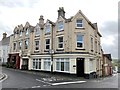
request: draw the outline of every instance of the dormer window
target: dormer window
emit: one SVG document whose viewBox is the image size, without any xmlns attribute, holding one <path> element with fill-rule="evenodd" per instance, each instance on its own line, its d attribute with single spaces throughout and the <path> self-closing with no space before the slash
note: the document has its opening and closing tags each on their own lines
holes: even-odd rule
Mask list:
<svg viewBox="0 0 120 90">
<path fill-rule="evenodd" d="M 40 35 L 40 31 L 39 28 L 36 28 L 35 31 L 35 36 L 39 36 Z"/>
<path fill-rule="evenodd" d="M 58 31 L 62 31 L 63 29 L 63 25 L 64 27 L 63 22 L 64 21 L 60 21 L 59 23 L 58 21 Z"/>
<path fill-rule="evenodd" d="M 16 48 L 16 43 L 14 43 L 13 46 L 13 50 L 17 49 Z"/>
<path fill-rule="evenodd" d="M 50 25 L 47 25 L 45 28 L 45 33 L 50 33 Z"/>
<path fill-rule="evenodd" d="M 22 35 L 22 31 L 20 31 L 20 38 Z"/>
<path fill-rule="evenodd" d="M 77 21 L 76 19 L 76 27 L 78 28 L 82 28 L 83 26 L 83 20 L 82 19 L 78 19 Z"/>
<path fill-rule="evenodd" d="M 25 34 L 26 35 L 28 35 L 28 29 L 27 27 Z"/>
<path fill-rule="evenodd" d="M 26 39 L 25 42 L 25 49 L 28 49 L 28 39 Z"/>
<path fill-rule="evenodd" d="M 20 41 L 19 44 L 19 49 L 23 48 L 22 47 L 22 41 Z"/>
</svg>

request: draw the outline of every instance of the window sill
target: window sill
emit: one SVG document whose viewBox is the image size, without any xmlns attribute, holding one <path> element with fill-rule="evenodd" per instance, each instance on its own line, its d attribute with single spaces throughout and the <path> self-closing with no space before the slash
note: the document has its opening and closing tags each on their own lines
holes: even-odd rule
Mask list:
<svg viewBox="0 0 120 90">
<path fill-rule="evenodd" d="M 49 49 L 45 49 L 47 50 L 44 50 L 44 52 L 49 52 Z"/>
<path fill-rule="evenodd" d="M 38 53 L 39 51 L 40 50 L 35 50 L 34 53 Z"/>
<path fill-rule="evenodd" d="M 57 30 L 57 32 L 63 32 L 65 30 L 61 29 L 63 30 Z"/>
<path fill-rule="evenodd" d="M 74 29 L 86 29 L 83 27 L 77 27 Z"/>
<path fill-rule="evenodd" d="M 63 48 L 60 48 L 56 49 L 56 51 L 64 51 L 64 49 Z"/>
<path fill-rule="evenodd" d="M 35 37 L 40 37 L 40 35 L 35 35 Z"/>
<path fill-rule="evenodd" d="M 77 48 L 74 50 L 86 50 L 83 48 Z"/>
</svg>

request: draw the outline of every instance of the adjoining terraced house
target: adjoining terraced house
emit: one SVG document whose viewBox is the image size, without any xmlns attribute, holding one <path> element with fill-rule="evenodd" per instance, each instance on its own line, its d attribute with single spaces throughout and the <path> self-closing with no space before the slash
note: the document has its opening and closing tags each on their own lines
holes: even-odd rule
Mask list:
<svg viewBox="0 0 120 90">
<path fill-rule="evenodd" d="M 102 74 L 99 70 L 101 69 L 101 65 L 100 63 L 102 58 L 101 47 L 101 43 L 100 39 L 101 35 L 98 30 L 97 25 L 97 23 L 91 23 L 87 18 L 82 12 L 81 10 L 78 11 L 75 16 L 72 17 L 68 19 L 65 18 L 65 12 L 63 7 L 60 7 L 58 11 L 58 17 L 56 21 L 57 22 L 53 22 L 49 20 L 48 19 L 45 23 L 42 15 L 40 16 L 39 23 L 36 24 L 36 26 L 32 26 L 27 22 L 25 26 L 21 25 L 17 26 L 14 30 L 14 32 L 12 36 L 11 34 L 10 45 L 9 61 L 12 60 L 16 63 L 15 64 L 16 68 L 22 69 L 35 70 L 44 71 L 57 72 L 73 74 L 79 76 L 88 78 L 94 76 L 92 75 L 97 75 L 101 76 Z"/>
</svg>

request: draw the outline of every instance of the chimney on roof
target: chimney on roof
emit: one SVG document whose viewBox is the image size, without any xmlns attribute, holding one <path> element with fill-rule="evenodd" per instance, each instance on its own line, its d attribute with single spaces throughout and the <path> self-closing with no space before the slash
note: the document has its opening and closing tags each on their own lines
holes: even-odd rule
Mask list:
<svg viewBox="0 0 120 90">
<path fill-rule="evenodd" d="M 59 7 L 58 13 L 58 17 L 61 16 L 65 18 L 65 12 L 63 7 Z"/>
<path fill-rule="evenodd" d="M 7 35 L 6 33 L 7 32 L 3 33 L 3 39 L 5 39 Z"/>
<path fill-rule="evenodd" d="M 39 24 L 41 28 L 42 30 L 44 26 L 44 19 L 43 15 L 41 15 L 39 20 Z"/>
</svg>

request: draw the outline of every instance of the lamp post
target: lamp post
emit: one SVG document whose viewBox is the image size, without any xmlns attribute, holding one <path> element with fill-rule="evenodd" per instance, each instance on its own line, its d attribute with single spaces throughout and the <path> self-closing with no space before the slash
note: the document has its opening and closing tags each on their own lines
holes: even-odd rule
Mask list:
<svg viewBox="0 0 120 90">
<path fill-rule="evenodd" d="M 53 58 L 54 50 L 51 49 L 49 52 L 51 56 L 51 74 L 53 71 Z"/>
</svg>

